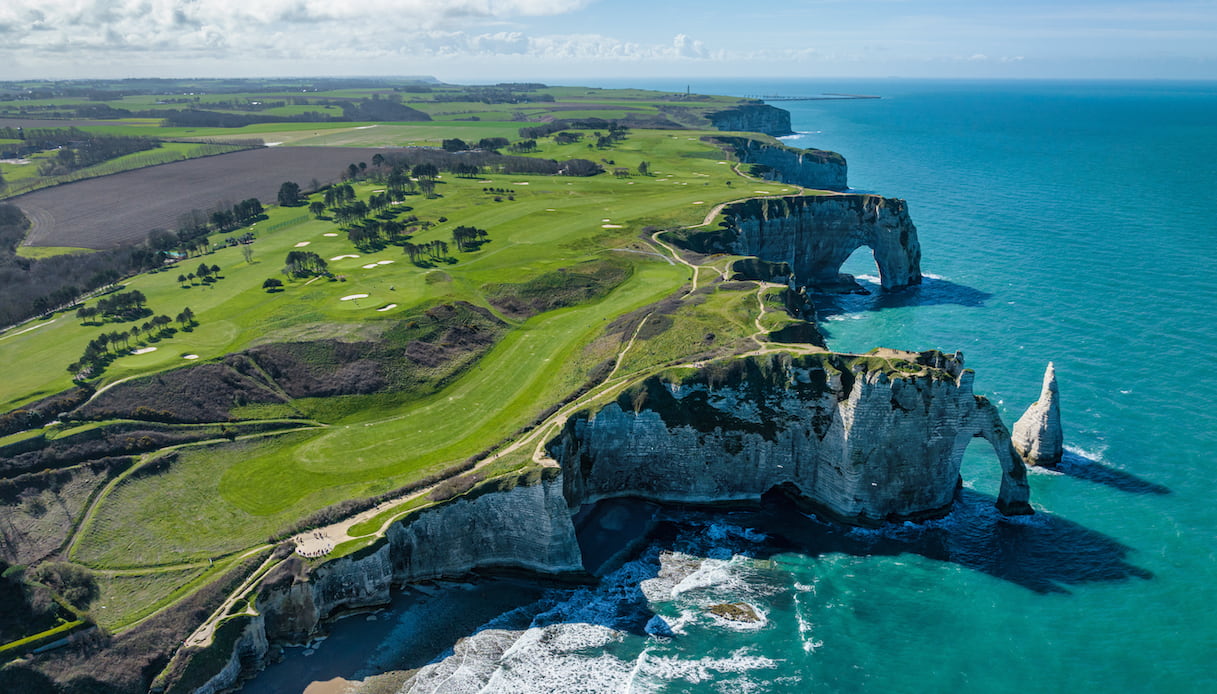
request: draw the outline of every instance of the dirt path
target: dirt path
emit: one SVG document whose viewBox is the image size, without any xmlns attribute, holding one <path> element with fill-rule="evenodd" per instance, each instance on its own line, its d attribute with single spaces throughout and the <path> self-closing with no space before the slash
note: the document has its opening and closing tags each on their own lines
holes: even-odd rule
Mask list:
<svg viewBox="0 0 1217 694">
<path fill-rule="evenodd" d="M 241 585 L 237 590 L 233 593 L 204 621 L 202 625 L 184 641 L 183 646 L 201 648 L 210 645 L 216 628 L 220 620 L 227 616 L 235 603 L 245 598 L 261 581 L 264 576 L 284 559 L 275 559 L 273 555 L 265 560 Z M 249 606 L 241 614 L 255 614 L 253 606 Z M 266 547 L 261 547 L 246 553 L 243 557 L 248 556 L 254 552 L 262 550 Z"/>
</svg>

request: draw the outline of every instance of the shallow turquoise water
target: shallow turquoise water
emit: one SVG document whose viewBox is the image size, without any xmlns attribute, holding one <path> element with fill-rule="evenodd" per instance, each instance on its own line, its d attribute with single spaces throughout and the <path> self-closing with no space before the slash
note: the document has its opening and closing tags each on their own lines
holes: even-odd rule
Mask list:
<svg viewBox="0 0 1217 694">
<path fill-rule="evenodd" d="M 1217 415 L 1217 374 L 1211 349 L 1217 342 L 1217 83 L 1000 83 L 876 81 L 703 84 L 694 90 L 722 93 L 870 93 L 882 100 L 785 103 L 802 135 L 787 142 L 839 151 L 848 158 L 853 187 L 907 199 L 923 245 L 924 287 L 893 297 L 853 297 L 821 303 L 821 316 L 834 349 L 863 350 L 876 346 L 962 350 L 977 373 L 976 389 L 999 402 L 1008 424 L 1035 398 L 1046 361 L 1057 365 L 1069 462 L 1064 473 L 1034 472 L 1031 479 L 1035 518 L 1008 523 L 990 510 L 998 476 L 992 452 L 970 448 L 959 509 L 945 520 L 872 532 L 843 531 L 772 510 L 760 513 L 675 515 L 649 549 L 594 591 L 556 590 L 496 623 L 524 637 L 497 665 L 489 691 L 1024 692 L 1217 692 Z M 740 600 L 755 606 L 764 617 L 759 626 L 734 625 L 704 613 L 709 604 Z M 846 268 L 859 275 L 878 274 L 862 250 Z"/>
</svg>

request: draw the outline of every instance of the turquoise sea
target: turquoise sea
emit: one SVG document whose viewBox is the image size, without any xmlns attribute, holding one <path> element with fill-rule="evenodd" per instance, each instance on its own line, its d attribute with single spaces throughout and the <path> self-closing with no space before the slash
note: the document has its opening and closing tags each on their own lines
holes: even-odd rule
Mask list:
<svg viewBox="0 0 1217 694">
<path fill-rule="evenodd" d="M 297 649 L 246 687 L 249 692 L 299 691 L 312 682 L 425 667 L 409 691 L 568 692 L 1217 692 L 1217 245 L 1217 83 L 875 81 L 695 82 L 694 92 L 739 94 L 874 93 L 878 100 L 786 102 L 798 134 L 786 143 L 844 153 L 854 188 L 906 199 L 922 240 L 926 284 L 905 293 L 824 299 L 819 314 L 832 347 L 851 352 L 877 346 L 962 350 L 977 373 L 976 390 L 999 402 L 1008 425 L 1036 398 L 1045 364 L 1055 361 L 1062 395 L 1067 459 L 1060 472 L 1035 471 L 1030 475 L 1035 517 L 1006 521 L 991 509 L 999 474 L 993 452 L 970 447 L 957 509 L 943 520 L 868 531 L 835 529 L 775 502 L 757 512 L 668 512 L 649 544 L 598 587 L 580 589 L 492 581 L 404 599 L 369 623 L 360 617 L 339 622 L 330 638 L 307 657 Z M 739 601 L 753 606 L 761 620 L 747 625 L 712 616 L 706 606 Z M 865 278 L 877 274 L 863 248 L 845 269 Z M 452 651 L 451 634 L 477 635 Z M 633 84 L 681 90 L 685 84 Z"/>
</svg>

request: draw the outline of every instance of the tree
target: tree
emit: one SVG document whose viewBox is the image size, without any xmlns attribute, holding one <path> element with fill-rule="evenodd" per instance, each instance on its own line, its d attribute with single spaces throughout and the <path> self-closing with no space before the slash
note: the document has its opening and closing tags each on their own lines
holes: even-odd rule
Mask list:
<svg viewBox="0 0 1217 694">
<path fill-rule="evenodd" d="M 468 150 L 469 148 L 468 144 L 458 138 L 453 138 L 449 139 L 443 139 L 441 145 L 444 150 L 450 152 L 456 152 Z"/>
<path fill-rule="evenodd" d="M 243 244 L 241 247 L 241 252 L 244 259 L 247 264 L 252 264 L 252 260 L 253 252 L 252 246 L 248 244 Z"/>
<path fill-rule="evenodd" d="M 186 285 L 188 280 L 185 274 L 179 274 L 177 278 L 178 283 L 182 285 Z"/>
<path fill-rule="evenodd" d="M 310 203 L 308 208 L 311 214 L 316 218 L 320 219 L 322 216 L 326 208 L 326 203 L 319 201 L 315 201 Z"/>
<path fill-rule="evenodd" d="M 273 293 L 281 290 L 283 286 L 283 282 L 276 278 L 268 278 L 263 282 L 262 287 L 264 289 L 269 293 Z"/>
<path fill-rule="evenodd" d="M 640 175 L 646 176 L 649 175 L 649 163 L 644 160 L 638 164 L 637 171 Z"/>
<path fill-rule="evenodd" d="M 422 163 L 413 167 L 412 172 L 413 177 L 422 180 L 438 178 L 439 171 L 435 164 L 427 163 Z"/>
<path fill-rule="evenodd" d="M 277 198 L 279 206 L 295 206 L 299 204 L 300 198 L 300 188 L 298 184 L 290 181 L 282 183 L 278 192 Z"/>
</svg>

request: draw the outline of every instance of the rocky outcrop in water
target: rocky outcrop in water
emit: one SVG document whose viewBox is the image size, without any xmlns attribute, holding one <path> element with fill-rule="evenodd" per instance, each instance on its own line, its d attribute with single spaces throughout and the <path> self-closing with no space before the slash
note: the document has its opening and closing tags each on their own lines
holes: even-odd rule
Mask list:
<svg viewBox="0 0 1217 694">
<path fill-rule="evenodd" d="M 847 188 L 847 165 L 844 157 L 838 153 L 815 149 L 799 149 L 743 137 L 715 137 L 714 139 L 727 146 L 740 162 L 750 166 L 744 167 L 752 174 L 768 180 L 810 188 L 827 190 L 842 191 Z"/>
<path fill-rule="evenodd" d="M 905 201 L 872 195 L 823 195 L 752 199 L 724 207 L 725 219 L 715 231 L 689 231 L 673 235 L 685 247 L 700 253 L 727 253 L 757 257 L 766 261 L 789 264 L 798 285 L 822 292 L 841 293 L 864 291 L 850 275 L 839 273 L 840 268 L 853 252 L 864 246 L 872 250 L 884 290 L 896 290 L 921 283 L 921 251 L 916 228 L 910 220 Z"/>
<path fill-rule="evenodd" d="M 707 117 L 715 128 L 722 131 L 733 131 L 756 132 L 778 137 L 794 134 L 791 125 L 790 112 L 765 104 L 742 104 L 724 110 L 707 114 Z"/>
<path fill-rule="evenodd" d="M 766 492 L 777 487 L 835 518 L 854 524 L 873 525 L 886 520 L 931 517 L 948 511 L 958 484 L 963 451 L 974 437 L 987 439 L 1000 462 L 1002 482 L 998 505 L 1004 514 L 1031 513 L 1025 467 L 1012 450 L 1008 433 L 995 408 L 972 392 L 972 372 L 963 369 L 961 359 L 929 351 L 911 359 L 827 354 L 796 356 L 781 354 L 715 362 L 695 372 L 651 377 L 595 412 L 573 415 L 549 450 L 562 466 L 566 497 L 574 505 L 625 496 L 680 503 L 716 503 L 758 499 Z"/>
<path fill-rule="evenodd" d="M 1063 435 L 1060 418 L 1059 392 L 1053 364 L 1049 363 L 1046 369 L 1039 399 L 1031 405 L 1013 427 L 1012 442 L 1016 450 L 1027 465 L 1053 467 L 1060 463 L 1063 452 Z"/>
</svg>

